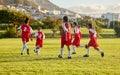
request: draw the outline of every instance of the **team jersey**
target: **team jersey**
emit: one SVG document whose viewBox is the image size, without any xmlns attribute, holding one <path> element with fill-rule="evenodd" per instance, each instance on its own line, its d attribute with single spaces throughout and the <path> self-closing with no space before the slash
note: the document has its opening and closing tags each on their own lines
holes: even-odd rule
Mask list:
<svg viewBox="0 0 120 75">
<path fill-rule="evenodd" d="M 89 29 L 90 40 L 88 44 L 88 46 L 93 46 L 91 47 L 97 48 L 98 47 L 97 38 L 97 32 L 93 29 Z"/>
<path fill-rule="evenodd" d="M 89 32 L 90 38 L 95 37 L 97 37 L 97 32 L 93 29 L 89 29 Z"/>
<path fill-rule="evenodd" d="M 44 33 L 40 31 L 40 32 L 35 33 L 35 37 L 40 40 L 46 39 L 45 38 L 45 37 Z"/>
<path fill-rule="evenodd" d="M 45 36 L 43 32 L 42 31 L 38 31 L 40 32 L 35 33 L 36 41 L 36 46 L 44 47 L 43 46 L 43 41 L 45 38 Z"/>
<path fill-rule="evenodd" d="M 72 39 L 71 32 L 70 31 L 71 27 L 69 23 L 63 23 L 62 26 L 62 31 L 61 44 L 64 45 L 64 44 L 68 46 L 72 44 Z"/>
<path fill-rule="evenodd" d="M 75 34 L 77 34 L 81 31 L 80 30 L 76 25 L 74 29 Z"/>
<path fill-rule="evenodd" d="M 76 47 L 80 46 L 80 42 L 81 42 L 82 35 L 78 26 L 75 26 L 74 29 L 74 34 L 75 32 L 74 37 L 73 44 L 71 44 L 76 46 Z"/>
<path fill-rule="evenodd" d="M 22 37 L 29 37 L 31 33 L 32 35 L 33 31 L 31 27 L 27 24 L 23 24 L 22 26 L 18 27 L 19 31 L 21 28 L 22 32 Z"/>
</svg>

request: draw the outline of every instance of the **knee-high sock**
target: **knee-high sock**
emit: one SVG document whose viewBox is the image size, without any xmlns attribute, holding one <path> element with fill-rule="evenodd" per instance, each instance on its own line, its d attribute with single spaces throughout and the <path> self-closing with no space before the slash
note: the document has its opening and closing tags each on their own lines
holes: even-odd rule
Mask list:
<svg viewBox="0 0 120 75">
<path fill-rule="evenodd" d="M 22 53 L 24 53 L 24 50 L 26 47 L 24 43 L 22 50 Z"/>
<path fill-rule="evenodd" d="M 76 49 L 74 45 L 72 45 L 73 51 L 74 52 L 76 52 Z"/>
<path fill-rule="evenodd" d="M 63 49 L 63 48 L 60 48 L 60 54 L 62 57 Z"/>
<path fill-rule="evenodd" d="M 24 44 L 25 49 L 28 50 L 28 48 L 27 44 Z"/>
<path fill-rule="evenodd" d="M 69 49 L 68 52 L 68 57 L 71 57 L 71 54 Z"/>
<path fill-rule="evenodd" d="M 90 55 L 90 50 L 91 49 L 87 48 L 87 55 Z"/>
</svg>

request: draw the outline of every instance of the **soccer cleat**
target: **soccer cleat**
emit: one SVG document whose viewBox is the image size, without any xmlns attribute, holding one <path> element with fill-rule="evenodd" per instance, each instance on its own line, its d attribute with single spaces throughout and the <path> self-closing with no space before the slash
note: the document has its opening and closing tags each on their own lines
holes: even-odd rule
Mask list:
<svg viewBox="0 0 120 75">
<path fill-rule="evenodd" d="M 72 54 L 76 54 L 76 52 L 72 52 Z"/>
<path fill-rule="evenodd" d="M 72 56 L 68 57 L 68 59 L 73 59 L 70 57 Z"/>
<path fill-rule="evenodd" d="M 27 53 L 29 56 L 29 49 L 27 49 Z"/>
<path fill-rule="evenodd" d="M 82 56 L 84 57 L 88 57 L 90 56 L 86 54 L 84 55 Z"/>
<path fill-rule="evenodd" d="M 58 58 L 64 58 L 60 55 L 58 55 Z"/>
<path fill-rule="evenodd" d="M 23 53 L 20 54 L 23 55 Z"/>
<path fill-rule="evenodd" d="M 104 52 L 101 52 L 101 57 L 104 57 Z"/>
</svg>

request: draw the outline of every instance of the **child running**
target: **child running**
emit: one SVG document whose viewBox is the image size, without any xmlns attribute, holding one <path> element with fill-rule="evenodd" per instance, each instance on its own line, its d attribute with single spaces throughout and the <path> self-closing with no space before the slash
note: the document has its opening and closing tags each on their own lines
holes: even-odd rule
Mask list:
<svg viewBox="0 0 120 75">
<path fill-rule="evenodd" d="M 80 30 L 80 26 L 77 26 L 79 25 L 75 22 L 73 23 L 74 31 L 74 40 L 72 46 L 73 50 L 72 54 L 76 54 L 76 50 L 75 46 L 78 47 L 80 47 L 80 42 L 82 38 L 82 35 Z"/>
<path fill-rule="evenodd" d="M 71 29 L 71 27 L 68 21 L 68 17 L 66 16 L 63 17 L 62 31 L 61 40 L 61 44 L 60 53 L 58 57 L 61 58 L 62 58 L 62 56 L 64 45 L 66 45 L 68 50 L 68 59 L 71 59 L 70 46 L 72 43 Z"/>
<path fill-rule="evenodd" d="M 32 42 L 32 34 L 33 30 L 32 29 L 29 25 L 29 20 L 28 16 L 25 20 L 25 22 L 22 26 L 18 27 L 17 33 L 18 35 L 18 30 L 21 30 L 22 32 L 22 37 L 23 47 L 21 53 L 22 56 L 24 53 L 24 49 L 28 50 L 27 51 L 28 56 L 29 54 L 29 49 L 27 45 L 27 41 L 28 43 L 30 38 Z"/>
<path fill-rule="evenodd" d="M 89 23 L 88 26 L 90 39 L 89 43 L 84 47 L 87 49 L 87 53 L 82 57 L 89 57 L 90 53 L 90 51 L 89 47 L 94 47 L 94 49 L 98 51 L 101 55 L 101 57 L 104 57 L 104 52 L 98 48 L 97 37 L 97 31 L 96 33 L 95 28 L 94 30 L 91 23 Z"/>
<path fill-rule="evenodd" d="M 39 32 L 35 33 L 36 41 L 36 48 L 34 50 L 35 53 L 39 54 L 40 50 L 41 47 L 42 49 L 43 45 L 43 41 L 45 38 L 45 36 L 43 32 L 42 31 L 42 27 L 41 29 L 39 26 L 38 31 Z"/>
</svg>

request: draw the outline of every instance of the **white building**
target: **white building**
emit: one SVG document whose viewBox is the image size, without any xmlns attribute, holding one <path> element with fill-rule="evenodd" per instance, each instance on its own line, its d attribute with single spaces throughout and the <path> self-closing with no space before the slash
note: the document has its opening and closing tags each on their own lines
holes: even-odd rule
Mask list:
<svg viewBox="0 0 120 75">
<path fill-rule="evenodd" d="M 41 10 L 41 6 L 38 6 L 37 8 L 40 13 Z"/>
<path fill-rule="evenodd" d="M 49 13 L 51 15 L 57 15 L 61 14 L 61 12 L 57 10 L 50 10 Z"/>
<path fill-rule="evenodd" d="M 107 14 L 102 14 L 101 18 L 102 17 L 104 19 L 109 19 L 110 23 L 112 21 L 120 21 L 120 13 L 105 13 Z"/>
</svg>

